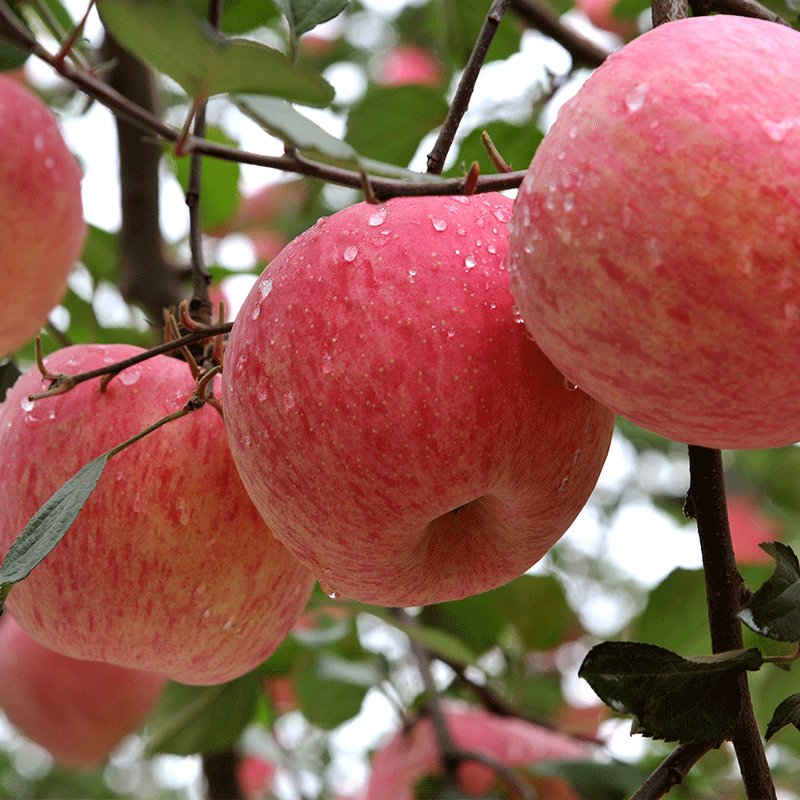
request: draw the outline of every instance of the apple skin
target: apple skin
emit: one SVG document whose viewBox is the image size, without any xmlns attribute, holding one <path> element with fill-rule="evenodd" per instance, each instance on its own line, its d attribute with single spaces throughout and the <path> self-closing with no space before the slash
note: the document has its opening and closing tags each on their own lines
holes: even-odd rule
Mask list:
<svg viewBox="0 0 800 800">
<path fill-rule="evenodd" d="M 76 660 L 45 648 L 29 636 L 8 613 L 0 621 L 0 706 L 12 724 L 26 737 L 48 750 L 55 760 L 63 766 L 80 768 L 96 766 L 104 761 L 124 737 L 136 730 L 154 707 L 163 688 L 166 679 L 153 673 L 125 668 L 105 663 Z"/>
<path fill-rule="evenodd" d="M 522 766 L 552 759 L 573 759 L 588 758 L 590 754 L 588 746 L 562 734 L 517 718 L 496 716 L 482 709 L 445 706 L 444 711 L 448 730 L 455 745 L 463 749 L 484 753 L 509 766 Z M 364 800 L 414 800 L 414 785 L 427 775 L 443 773 L 433 726 L 429 717 L 417 720 L 409 731 L 397 733 L 374 757 L 371 774 Z M 489 766 L 473 762 L 461 762 L 457 772 L 460 788 L 469 795 L 484 795 L 499 778 Z"/>
<path fill-rule="evenodd" d="M 247 800 L 259 800 L 270 797 L 270 787 L 274 779 L 277 770 L 274 764 L 256 755 L 244 755 L 237 765 L 236 773 L 237 781 L 243 797 Z"/>
<path fill-rule="evenodd" d="M 443 78 L 443 71 L 441 63 L 429 52 L 423 48 L 416 45 L 402 45 L 395 48 L 387 54 L 379 64 L 377 79 L 379 84 L 390 87 L 410 85 L 437 86 L 441 85 Z"/>
<path fill-rule="evenodd" d="M 419 605 L 459 598 L 493 588 L 522 574 L 559 539 L 588 499 L 606 455 L 614 423 L 612 413 L 568 385 L 516 322 L 504 264 L 511 201 L 499 194 L 468 197 L 397 198 L 382 205 L 357 204 L 321 221 L 292 242 L 264 271 L 240 310 L 229 340 L 223 376 L 223 403 L 230 446 L 245 486 L 273 532 L 318 577 L 324 590 L 378 605 Z"/>
<path fill-rule="evenodd" d="M 800 35 L 790 28 L 754 19 L 719 15 L 669 22 L 633 40 L 600 66 L 562 111 L 537 151 L 516 200 L 510 240 L 511 289 L 533 338 L 563 374 L 593 397 L 639 425 L 676 441 L 716 448 L 768 448 L 800 441 L 800 214 L 800 100 L 793 86 L 800 71 Z"/>
<path fill-rule="evenodd" d="M 73 657 L 154 671 L 188 684 L 217 684 L 245 673 L 263 661 L 291 629 L 302 612 L 313 587 L 313 578 L 272 536 L 243 490 L 227 446 L 222 420 L 214 408 L 207 406 L 167 425 L 110 459 L 96 488 L 65 537 L 40 565 L 11 591 L 7 603 L 22 627 L 47 647 Z M 195 385 L 185 362 L 159 355 L 122 372 L 100 393 L 97 381 L 86 381 L 68 393 L 41 400 L 28 412 L 27 395 L 45 388 L 36 368 L 19 377 L 0 410 L 0 554 L 5 552 L 36 510 L 73 474 L 91 459 L 184 405 Z M 50 371 L 77 374 L 140 353 L 140 348 L 123 345 L 79 345 L 62 349 L 45 359 Z"/>
<path fill-rule="evenodd" d="M 0 74 L 0 138 L 4 142 L 0 161 L 0 280 L 4 288 L 0 298 L 0 357 L 14 351 L 38 331 L 50 310 L 60 301 L 66 289 L 67 278 L 81 251 L 86 232 L 80 191 L 81 171 L 77 162 L 65 144 L 53 115 L 44 103 L 12 77 Z"/>
</svg>

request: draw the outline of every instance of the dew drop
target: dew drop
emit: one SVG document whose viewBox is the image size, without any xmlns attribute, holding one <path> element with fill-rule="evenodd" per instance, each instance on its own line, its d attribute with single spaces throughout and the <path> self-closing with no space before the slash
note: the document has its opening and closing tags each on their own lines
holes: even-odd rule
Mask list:
<svg viewBox="0 0 800 800">
<path fill-rule="evenodd" d="M 387 210 L 384 208 L 380 208 L 372 213 L 368 218 L 368 222 L 369 226 L 376 227 L 381 225 L 385 222 L 387 215 Z"/>
<path fill-rule="evenodd" d="M 184 526 L 188 524 L 190 515 L 188 507 L 186 501 L 179 499 L 176 504 L 178 511 L 178 516 L 180 524 Z"/>
<path fill-rule="evenodd" d="M 242 439 L 242 444 L 246 447 L 250 447 L 252 444 L 252 439 L 249 435 L 245 435 Z"/>
<path fill-rule="evenodd" d="M 564 385 L 567 391 L 575 391 L 578 389 L 578 385 L 565 377 L 564 380 Z"/>
<path fill-rule="evenodd" d="M 35 401 L 31 400 L 26 396 L 21 399 L 20 403 L 20 407 L 23 411 L 28 412 L 32 411 L 35 406 Z"/>
<path fill-rule="evenodd" d="M 572 193 L 568 193 L 564 196 L 563 207 L 565 212 L 571 212 L 574 208 L 574 196 Z"/>
<path fill-rule="evenodd" d="M 415 282 L 415 278 L 417 274 L 417 270 L 413 269 L 409 269 L 408 272 L 409 277 L 409 281 L 410 283 L 414 283 Z"/>
<path fill-rule="evenodd" d="M 235 623 L 236 617 L 230 615 L 223 625 L 223 631 L 227 632 L 231 631 Z"/>
<path fill-rule="evenodd" d="M 512 306 L 512 315 L 515 323 L 520 324 L 524 324 L 524 320 L 521 311 L 517 305 Z"/>
<path fill-rule="evenodd" d="M 771 140 L 775 142 L 782 142 L 795 125 L 795 120 L 790 120 L 776 121 L 764 119 L 761 122 L 761 126 Z"/>
<path fill-rule="evenodd" d="M 465 271 L 469 271 L 475 267 L 477 262 L 473 255 L 468 255 L 464 260 L 465 267 Z"/>
<path fill-rule="evenodd" d="M 296 401 L 292 393 L 293 392 L 286 392 L 283 397 L 283 402 L 285 410 L 289 411 L 295 407 Z"/>
<path fill-rule="evenodd" d="M 350 263 L 354 261 L 358 254 L 358 248 L 352 245 L 348 245 L 345 249 L 343 253 L 344 260 Z"/>
<path fill-rule="evenodd" d="M 432 224 L 435 230 L 441 232 L 447 229 L 447 222 L 443 219 L 432 219 Z"/>
<path fill-rule="evenodd" d="M 211 613 L 212 613 L 210 608 L 207 608 L 202 612 L 201 617 L 203 622 L 207 622 L 209 621 L 211 617 Z"/>
<path fill-rule="evenodd" d="M 260 306 L 256 305 L 253 310 L 251 314 L 251 320 L 255 321 L 255 320 L 259 318 L 261 311 Z"/>
<path fill-rule="evenodd" d="M 627 93 L 624 99 L 625 106 L 629 112 L 633 113 L 641 109 L 644 104 L 649 88 L 648 83 L 639 83 L 631 91 Z"/>
<path fill-rule="evenodd" d="M 140 370 L 136 368 L 132 368 L 124 371 L 118 376 L 121 383 L 127 386 L 133 385 L 138 382 L 141 376 Z"/>
<path fill-rule="evenodd" d="M 333 369 L 332 360 L 330 354 L 324 353 L 322 357 L 322 362 L 321 369 L 324 374 L 330 374 Z"/>
<path fill-rule="evenodd" d="M 200 584 L 193 590 L 193 595 L 195 602 L 200 602 L 205 594 L 206 590 L 205 584 Z"/>
<path fill-rule="evenodd" d="M 273 283 L 271 279 L 264 279 L 258 283 L 258 290 L 259 294 L 262 299 L 267 297 L 271 292 L 273 287 Z"/>
<path fill-rule="evenodd" d="M 263 389 L 259 389 L 257 393 L 257 400 L 262 403 L 266 400 L 267 396 L 267 392 Z"/>
<path fill-rule="evenodd" d="M 492 254 L 496 254 L 497 252 L 496 246 L 492 243 L 489 243 L 487 247 L 488 252 Z"/>
</svg>

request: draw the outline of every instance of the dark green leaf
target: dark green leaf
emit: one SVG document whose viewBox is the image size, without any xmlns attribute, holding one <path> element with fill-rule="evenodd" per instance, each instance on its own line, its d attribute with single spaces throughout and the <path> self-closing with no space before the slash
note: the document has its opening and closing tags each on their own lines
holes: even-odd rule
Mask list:
<svg viewBox="0 0 800 800">
<path fill-rule="evenodd" d="M 800 642 L 800 564 L 795 554 L 790 547 L 779 542 L 767 542 L 759 546 L 777 560 L 774 574 L 754 594 L 739 613 L 739 617 L 750 628 L 763 636 L 785 642 Z"/>
<path fill-rule="evenodd" d="M 120 42 L 172 78 L 193 98 L 203 98 L 222 93 L 248 93 L 272 95 L 314 106 L 326 106 L 333 98 L 333 90 L 327 82 L 311 70 L 294 64 L 278 51 L 250 40 L 226 38 L 217 32 L 185 2 L 178 0 L 99 0 L 99 7 L 104 23 Z"/>
<path fill-rule="evenodd" d="M 350 0 L 275 0 L 276 4 L 283 12 L 295 37 L 298 37 L 320 24 L 336 17 L 349 5 Z"/>
<path fill-rule="evenodd" d="M 221 159 L 209 158 L 203 159 L 200 196 L 200 208 L 203 227 L 209 229 L 222 225 L 233 215 L 239 201 L 239 179 L 240 169 L 237 163 Z M 185 193 L 188 189 L 191 159 L 187 157 L 178 158 L 171 152 L 168 158 Z M 209 141 L 231 146 L 238 144 L 217 127 L 209 126 L 206 132 L 206 137 Z"/>
<path fill-rule="evenodd" d="M 631 19 L 635 18 L 643 11 L 650 9 L 650 0 L 618 0 L 613 4 L 612 11 L 612 17 L 616 19 Z"/>
<path fill-rule="evenodd" d="M 0 589 L 5 597 L 13 584 L 23 579 L 49 554 L 65 535 L 95 487 L 109 458 L 109 451 L 95 458 L 84 466 L 54 493 L 50 499 L 37 511 L 9 549 L 0 567 Z"/>
<path fill-rule="evenodd" d="M 458 665 L 465 666 L 474 663 L 476 656 L 460 639 L 442 630 L 421 625 L 403 625 L 393 621 L 396 626 L 414 640 L 429 649 L 433 654 Z"/>
<path fill-rule="evenodd" d="M 491 593 L 484 593 L 456 601 L 440 603 L 423 608 L 419 618 L 420 622 L 428 628 L 435 628 L 456 637 L 476 653 L 482 653 L 497 645 L 497 639 L 505 624 L 496 607 L 491 601 Z"/>
<path fill-rule="evenodd" d="M 12 71 L 18 69 L 23 66 L 29 57 L 29 53 L 25 50 L 14 45 L 4 40 L 0 40 L 0 72 Z"/>
<path fill-rule="evenodd" d="M 724 736 L 739 714 L 741 700 L 736 673 L 743 669 L 758 669 L 764 660 L 756 648 L 691 659 L 686 659 L 663 648 L 648 644 L 628 642 L 607 642 L 594 647 L 585 658 L 579 672 L 603 701 L 617 712 L 634 715 L 633 731 L 653 738 L 684 742 L 716 739 Z"/>
<path fill-rule="evenodd" d="M 619 761 L 604 763 L 593 761 L 565 760 L 540 761 L 527 769 L 530 773 L 544 777 L 558 777 L 566 780 L 583 800 L 623 800 L 633 794 L 647 778 L 649 773 L 640 766 Z"/>
<path fill-rule="evenodd" d="M 255 714 L 261 692 L 260 681 L 252 672 L 228 683 L 212 686 L 190 686 L 174 682 L 168 683 L 148 724 L 147 752 L 151 754 L 162 753 L 185 755 L 218 751 L 233 746 Z"/>
<path fill-rule="evenodd" d="M 360 154 L 382 161 L 407 166 L 417 149 L 422 138 L 441 124 L 446 117 L 448 106 L 441 92 L 430 87 L 414 86 L 373 87 L 359 104 L 352 109 L 349 116 L 346 139 Z"/>
<path fill-rule="evenodd" d="M 8 360 L 0 362 L 0 404 L 4 401 L 7 392 L 14 384 L 19 376 L 22 374 L 13 361 Z"/>
<path fill-rule="evenodd" d="M 223 32 L 230 34 L 236 34 L 248 32 L 267 25 L 279 16 L 277 9 L 268 0 L 226 0 L 223 6 L 222 17 L 220 27 Z M 191 0 L 191 4 L 198 16 L 207 17 L 209 4 L 207 0 Z"/>
<path fill-rule="evenodd" d="M 768 740 L 781 729 L 788 725 L 793 725 L 800 731 L 800 692 L 787 698 L 776 708 L 773 716 L 768 725 L 765 736 Z"/>
</svg>

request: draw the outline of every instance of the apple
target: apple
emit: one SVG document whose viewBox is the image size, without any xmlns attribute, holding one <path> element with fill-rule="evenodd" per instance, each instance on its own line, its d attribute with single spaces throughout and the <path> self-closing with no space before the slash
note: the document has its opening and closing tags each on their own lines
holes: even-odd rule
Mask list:
<svg viewBox="0 0 800 800">
<path fill-rule="evenodd" d="M 636 30 L 635 20 L 629 17 L 618 17 L 614 15 L 614 8 L 618 0 L 576 0 L 575 7 L 580 12 L 597 28 L 614 33 L 623 38 L 629 38 L 635 34 Z"/>
<path fill-rule="evenodd" d="M 237 782 L 245 800 L 261 800 L 270 796 L 270 788 L 276 773 L 275 765 L 256 755 L 245 755 L 240 759 L 236 770 Z"/>
<path fill-rule="evenodd" d="M 44 645 L 71 657 L 154 671 L 188 684 L 217 684 L 245 673 L 263 661 L 291 629 L 302 612 L 312 589 L 314 579 L 273 537 L 245 493 L 227 447 L 222 419 L 209 405 L 163 427 L 110 459 L 96 488 L 65 537 L 29 577 L 13 587 L 7 602 L 20 625 Z M 18 379 L 0 410 L 0 553 L 4 553 L 36 510 L 72 475 L 91 459 L 132 436 L 160 418 L 183 407 L 195 385 L 185 362 L 161 355 L 123 370 L 101 393 L 97 381 L 86 381 L 67 393 L 30 403 L 27 396 L 46 387 L 35 367 Z M 59 350 L 45 360 L 48 371 L 75 374 L 107 365 L 142 352 L 139 348 L 123 345 L 77 345 Z"/>
<path fill-rule="evenodd" d="M 90 767 L 102 763 L 123 738 L 137 729 L 155 705 L 165 683 L 164 677 L 151 673 L 98 662 L 80 661 L 49 650 L 30 637 L 8 613 L 0 621 L 0 706 L 9 720 L 20 733 L 49 751 L 57 762 L 68 767 Z"/>
<path fill-rule="evenodd" d="M 325 591 L 380 605 L 419 605 L 459 598 L 490 589 L 521 575 L 559 539 L 588 499 L 606 455 L 615 419 L 611 412 L 565 382 L 516 320 L 504 265 L 511 200 L 497 196 L 397 198 L 381 205 L 357 204 L 320 221 L 286 247 L 259 277 L 237 316 L 226 350 L 222 397 L 231 451 L 247 490 L 272 531 L 318 577 Z"/>
<path fill-rule="evenodd" d="M 756 498 L 745 494 L 727 496 L 727 507 L 729 526 L 732 543 L 737 562 L 741 564 L 760 564 L 773 563 L 772 558 L 759 547 L 760 543 L 780 539 L 780 528 L 777 522 L 765 516 L 759 508 Z"/>
<path fill-rule="evenodd" d="M 449 705 L 444 707 L 444 716 L 451 738 L 457 747 L 491 756 L 501 763 L 515 767 L 553 759 L 586 759 L 591 752 L 586 744 L 557 732 L 514 717 L 501 717 L 480 709 Z M 417 720 L 408 731 L 398 733 L 375 754 L 364 800 L 414 800 L 414 786 L 427 775 L 442 774 L 443 770 L 431 718 L 424 717 Z M 465 761 L 458 765 L 457 778 L 461 790 L 470 795 L 485 795 L 499 779 L 490 766 L 474 762 Z"/>
<path fill-rule="evenodd" d="M 0 299 L 0 358 L 14 351 L 38 331 L 50 310 L 60 301 L 66 289 L 67 278 L 80 253 L 86 233 L 81 200 L 81 169 L 62 138 L 55 118 L 44 103 L 12 77 L 0 74 L 0 139 L 4 142 L 0 164 L 0 281 L 4 287 Z"/>
<path fill-rule="evenodd" d="M 720 15 L 669 22 L 631 41 L 596 70 L 562 111 L 537 151 L 516 200 L 509 244 L 511 289 L 532 337 L 567 378 L 600 402 L 643 427 L 676 441 L 716 448 L 768 448 L 800 441 L 800 214 L 800 98 L 794 88 L 800 69 L 800 34 L 790 28 L 754 19 Z"/>
<path fill-rule="evenodd" d="M 264 186 L 243 198 L 232 218 L 223 225 L 209 232 L 213 236 L 224 236 L 234 233 L 273 233 L 277 236 L 282 235 L 274 229 L 276 219 L 284 215 L 292 216 L 298 214 L 305 209 L 310 197 L 308 185 L 303 179 L 294 179 L 274 182 Z"/>
<path fill-rule="evenodd" d="M 377 82 L 382 85 L 391 87 L 409 85 L 437 86 L 442 83 L 443 75 L 442 65 L 430 52 L 419 46 L 410 44 L 399 46 L 390 51 L 379 63 L 377 73 Z"/>
</svg>

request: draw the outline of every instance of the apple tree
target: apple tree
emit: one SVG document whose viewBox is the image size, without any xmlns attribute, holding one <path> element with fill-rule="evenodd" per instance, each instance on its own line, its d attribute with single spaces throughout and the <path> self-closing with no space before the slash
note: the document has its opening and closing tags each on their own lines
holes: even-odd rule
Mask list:
<svg viewBox="0 0 800 800">
<path fill-rule="evenodd" d="M 746 0 L 572 3 L 557 0 L 5 0 L 0 7 L 0 276 L 0 610 L 0 797 L 339 798 L 735 798 L 798 798 L 800 686 L 791 668 L 800 650 L 800 565 L 791 544 L 800 509 L 797 391 L 797 157 L 800 51 L 793 3 Z"/>
</svg>

